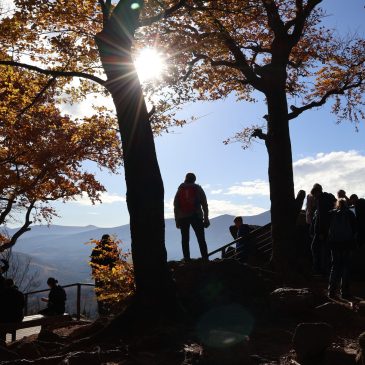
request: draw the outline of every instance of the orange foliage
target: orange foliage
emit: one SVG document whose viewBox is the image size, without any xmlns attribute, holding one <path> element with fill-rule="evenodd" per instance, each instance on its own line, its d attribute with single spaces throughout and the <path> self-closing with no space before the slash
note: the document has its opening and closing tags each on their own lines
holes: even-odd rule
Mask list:
<svg viewBox="0 0 365 365">
<path fill-rule="evenodd" d="M 365 40 L 356 35 L 341 38 L 333 29 L 325 28 L 321 23 L 326 14 L 319 6 L 321 0 L 275 0 L 249 1 L 221 0 L 199 1 L 182 1 L 182 6 L 172 15 L 140 30 L 137 46 L 154 45 L 164 50 L 169 56 L 169 67 L 170 73 L 161 87 L 168 86 L 175 91 L 175 103 L 183 103 L 194 100 L 214 100 L 224 98 L 231 94 L 235 94 L 238 100 L 255 101 L 253 91 L 257 90 L 267 95 L 280 73 L 284 73 L 284 84 L 288 99 L 291 105 L 287 118 L 292 119 L 309 109 L 321 106 L 327 102 L 332 102 L 332 111 L 337 114 L 339 120 L 349 120 L 357 125 L 365 116 L 363 111 L 365 84 Z M 159 7 L 154 0 L 147 0 L 144 12 L 144 17 L 150 17 L 179 2 L 172 0 L 159 1 Z M 244 130 L 242 141 L 247 142 L 246 134 Z"/>
<path fill-rule="evenodd" d="M 134 281 L 133 267 L 130 261 L 130 253 L 122 251 L 120 247 L 121 241 L 112 236 L 107 243 L 94 239 L 86 243 L 95 245 L 90 263 L 92 270 L 92 276 L 97 284 L 95 290 L 99 301 L 105 302 L 105 304 L 112 313 L 116 313 L 121 310 L 129 298 L 133 295 L 135 290 Z"/>
<path fill-rule="evenodd" d="M 92 161 L 100 168 L 106 168 L 115 174 L 122 161 L 121 148 L 115 126 L 115 120 L 98 113 L 91 117 L 80 120 L 76 120 L 67 115 L 63 115 L 56 105 L 57 89 L 51 86 L 32 106 L 35 96 L 45 83 L 45 77 L 7 67 L 2 66 L 0 84 L 0 173 L 2 177 L 0 183 L 1 212 L 0 217 L 0 225 L 15 217 L 27 213 L 23 228 L 27 230 L 32 221 L 46 220 L 48 222 L 56 212 L 46 203 L 56 200 L 71 200 L 85 193 L 93 203 L 100 200 L 100 193 L 106 189 L 83 165 L 83 161 Z M 10 246 L 16 243 L 5 240 Z M 6 249 L 4 244 L 0 249 Z"/>
</svg>

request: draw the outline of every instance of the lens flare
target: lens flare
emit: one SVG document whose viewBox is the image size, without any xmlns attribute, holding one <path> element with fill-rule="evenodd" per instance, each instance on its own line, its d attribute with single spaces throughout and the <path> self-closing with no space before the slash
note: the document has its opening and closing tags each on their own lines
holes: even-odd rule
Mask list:
<svg viewBox="0 0 365 365">
<path fill-rule="evenodd" d="M 135 61 L 135 65 L 138 76 L 141 82 L 151 81 L 152 80 L 161 78 L 163 73 L 166 68 L 165 60 L 161 53 L 159 53 L 156 49 L 150 48 L 146 48 L 141 50 L 137 57 Z"/>
</svg>

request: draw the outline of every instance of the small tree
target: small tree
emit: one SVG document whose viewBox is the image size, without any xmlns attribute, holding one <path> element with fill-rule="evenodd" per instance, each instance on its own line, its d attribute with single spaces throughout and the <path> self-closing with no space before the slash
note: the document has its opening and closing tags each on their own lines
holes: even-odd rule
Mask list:
<svg viewBox="0 0 365 365">
<path fill-rule="evenodd" d="M 122 242 L 115 237 L 111 237 L 108 241 L 107 246 L 99 240 L 92 239 L 87 244 L 95 245 L 94 249 L 98 253 L 97 257 L 93 257 L 90 263 L 93 278 L 98 284 L 95 289 L 98 302 L 102 302 L 104 308 L 107 308 L 109 313 L 118 313 L 125 307 L 129 299 L 135 291 L 133 268 L 131 262 L 131 255 L 127 252 L 123 252 L 120 246 Z M 113 264 L 111 265 L 104 264 L 108 262 Z"/>
</svg>

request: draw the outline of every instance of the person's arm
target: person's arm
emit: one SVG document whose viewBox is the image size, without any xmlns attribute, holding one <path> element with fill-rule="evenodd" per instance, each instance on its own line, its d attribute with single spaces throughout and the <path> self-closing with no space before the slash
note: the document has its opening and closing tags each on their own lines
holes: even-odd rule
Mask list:
<svg viewBox="0 0 365 365">
<path fill-rule="evenodd" d="M 209 212 L 207 200 L 206 195 L 202 187 L 200 186 L 199 185 L 200 197 L 200 203 L 202 207 L 203 211 L 203 217 L 205 226 L 207 227 L 210 225 L 209 218 Z"/>
<path fill-rule="evenodd" d="M 233 238 L 235 239 L 237 238 L 237 234 L 238 230 L 236 226 L 235 225 L 231 225 L 229 228 L 229 230 Z"/>
</svg>

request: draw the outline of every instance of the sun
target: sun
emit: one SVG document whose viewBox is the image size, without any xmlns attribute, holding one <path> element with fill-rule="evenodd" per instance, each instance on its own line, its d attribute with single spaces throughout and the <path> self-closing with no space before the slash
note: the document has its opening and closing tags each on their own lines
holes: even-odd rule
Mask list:
<svg viewBox="0 0 365 365">
<path fill-rule="evenodd" d="M 156 80 L 162 77 L 163 73 L 166 68 L 166 64 L 163 55 L 153 48 L 145 48 L 141 50 L 136 58 L 135 63 L 136 70 L 139 78 L 142 83 L 147 81 Z"/>
</svg>

